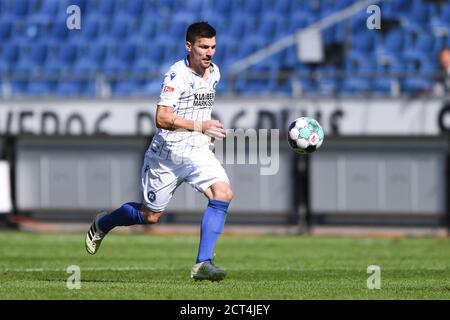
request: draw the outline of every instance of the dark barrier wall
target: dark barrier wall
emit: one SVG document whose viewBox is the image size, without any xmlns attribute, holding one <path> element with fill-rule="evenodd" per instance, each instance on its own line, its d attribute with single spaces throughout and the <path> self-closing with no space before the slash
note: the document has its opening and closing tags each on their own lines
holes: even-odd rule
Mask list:
<svg viewBox="0 0 450 320">
<path fill-rule="evenodd" d="M 449 141 L 445 137 L 421 138 L 370 137 L 328 139 L 326 147 L 311 158 L 310 165 L 309 185 L 310 189 L 310 212 L 313 223 L 340 223 L 349 222 L 369 224 L 419 224 L 440 225 L 445 224 L 448 193 L 448 167 Z"/>
<path fill-rule="evenodd" d="M 308 157 L 307 186 L 296 175 L 301 168 L 296 165 L 301 156 L 294 156 L 283 137 L 280 142 L 279 155 L 279 168 L 274 175 L 261 175 L 261 164 L 224 164 L 234 190 L 235 197 L 230 208 L 230 222 L 255 223 L 265 223 L 360 224 L 407 224 L 440 225 L 445 224 L 445 216 L 448 209 L 448 140 L 441 137 L 419 138 L 399 138 L 387 137 L 357 138 L 347 137 L 335 138 L 329 137 L 319 151 Z M 143 157 L 149 139 L 142 137 L 47 137 L 21 136 L 16 139 L 15 182 L 16 206 L 20 212 L 35 212 L 44 216 L 55 215 L 60 218 L 80 219 L 92 216 L 95 211 L 115 208 L 124 202 L 141 200 L 140 187 L 140 174 Z M 207 199 L 187 185 L 183 185 L 176 192 L 165 217 L 166 221 L 181 222 L 196 222 L 203 212 Z M 308 194 L 307 198 L 302 200 L 308 209 L 308 219 L 299 219 L 298 215 L 303 210 L 295 205 L 295 199 L 301 194 Z M 241 146 L 236 146 L 236 153 L 244 152 Z"/>
</svg>

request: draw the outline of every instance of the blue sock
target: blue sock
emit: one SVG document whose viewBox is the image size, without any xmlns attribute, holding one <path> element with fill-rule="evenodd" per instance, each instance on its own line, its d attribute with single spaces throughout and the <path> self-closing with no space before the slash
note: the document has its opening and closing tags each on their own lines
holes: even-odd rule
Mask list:
<svg viewBox="0 0 450 320">
<path fill-rule="evenodd" d="M 216 242 L 218 238 L 221 233 L 225 223 L 229 202 L 226 202 L 218 200 L 210 200 L 204 214 L 202 221 L 201 228 L 200 241 L 196 263 L 202 262 L 203 261 L 212 260 L 213 253 Z"/>
<path fill-rule="evenodd" d="M 119 208 L 101 218 L 98 222 L 98 226 L 103 233 L 108 233 L 112 229 L 117 226 L 126 226 L 140 224 L 146 224 L 146 223 L 141 211 L 141 204 L 139 203 L 130 202 L 124 204 Z"/>
</svg>

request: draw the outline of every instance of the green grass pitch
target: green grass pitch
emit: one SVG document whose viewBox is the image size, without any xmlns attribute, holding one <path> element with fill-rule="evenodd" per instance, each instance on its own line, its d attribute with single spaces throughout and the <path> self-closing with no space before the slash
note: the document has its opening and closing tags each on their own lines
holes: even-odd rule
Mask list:
<svg viewBox="0 0 450 320">
<path fill-rule="evenodd" d="M 98 253 L 94 256 L 87 255 L 84 246 L 84 234 L 72 233 L 30 233 L 9 231 L 0 233 L 0 299 L 183 299 L 215 299 L 224 300 L 255 299 L 292 300 L 309 299 L 450 299 L 450 240 L 433 238 L 382 239 L 378 238 L 298 236 L 221 236 L 216 247 L 216 263 L 228 270 L 228 277 L 220 283 L 196 282 L 188 277 L 197 252 L 198 236 L 165 236 L 146 234 L 111 234 L 104 240 Z M 366 272 L 369 265 L 379 265 L 381 272 L 381 289 L 367 289 L 367 279 L 372 275 Z M 66 271 L 69 265 L 80 266 L 81 288 L 69 290 L 66 285 L 67 279 L 72 275 Z"/>
</svg>

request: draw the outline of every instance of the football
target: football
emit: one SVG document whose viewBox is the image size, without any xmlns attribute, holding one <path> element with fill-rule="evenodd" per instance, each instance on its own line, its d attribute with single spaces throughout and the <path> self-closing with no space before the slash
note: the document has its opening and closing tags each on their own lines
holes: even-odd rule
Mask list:
<svg viewBox="0 0 450 320">
<path fill-rule="evenodd" d="M 324 138 L 324 132 L 318 121 L 313 118 L 309 117 L 301 117 L 296 119 L 289 125 L 288 132 L 288 143 L 296 153 L 301 154 L 309 154 L 315 151 L 320 148 L 323 142 Z"/>
</svg>

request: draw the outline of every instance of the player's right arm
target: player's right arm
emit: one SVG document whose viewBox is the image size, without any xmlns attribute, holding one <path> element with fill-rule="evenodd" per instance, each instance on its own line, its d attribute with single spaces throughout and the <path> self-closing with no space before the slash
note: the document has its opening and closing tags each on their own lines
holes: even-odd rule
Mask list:
<svg viewBox="0 0 450 320">
<path fill-rule="evenodd" d="M 171 131 L 181 129 L 191 131 L 196 131 L 201 132 L 211 137 L 220 139 L 225 137 L 225 130 L 223 125 L 217 120 L 198 121 L 190 120 L 184 118 L 175 114 L 172 107 L 162 105 L 158 105 L 156 112 L 156 126 L 159 128 Z"/>
</svg>

